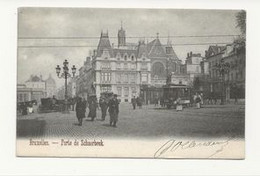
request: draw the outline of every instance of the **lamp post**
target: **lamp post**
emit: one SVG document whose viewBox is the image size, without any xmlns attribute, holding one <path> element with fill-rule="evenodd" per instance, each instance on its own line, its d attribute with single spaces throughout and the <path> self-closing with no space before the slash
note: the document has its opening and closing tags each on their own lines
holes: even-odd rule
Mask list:
<svg viewBox="0 0 260 176">
<path fill-rule="evenodd" d="M 221 90 L 222 88 L 221 93 L 221 105 L 225 104 L 224 103 L 224 98 L 225 92 L 224 94 L 225 88 L 225 74 L 229 72 L 230 66 L 230 64 L 225 62 L 224 61 L 223 57 L 220 62 L 221 63 L 216 63 L 216 65 L 214 66 L 217 71 L 219 71 L 221 78 L 221 84 L 222 82 Z"/>
<path fill-rule="evenodd" d="M 63 63 L 63 71 L 61 74 L 61 69 L 59 65 L 57 65 L 56 70 L 56 71 L 58 78 L 64 78 L 65 80 L 65 112 L 69 112 L 68 109 L 68 102 L 67 87 L 67 79 L 71 77 L 74 77 L 76 72 L 76 68 L 74 64 L 72 68 L 71 67 L 72 75 L 69 73 L 69 66 L 68 68 L 69 63 L 66 59 Z"/>
</svg>

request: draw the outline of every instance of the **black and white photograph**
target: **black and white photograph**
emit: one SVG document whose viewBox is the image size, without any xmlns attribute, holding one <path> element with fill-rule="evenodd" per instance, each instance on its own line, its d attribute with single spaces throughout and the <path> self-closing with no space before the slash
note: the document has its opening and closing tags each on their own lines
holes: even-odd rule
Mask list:
<svg viewBox="0 0 260 176">
<path fill-rule="evenodd" d="M 191 9 L 107 8 L 32 7 L 18 7 L 17 12 L 17 49 L 16 152 L 16 156 L 51 157 L 156 158 L 245 159 L 245 154 L 246 44 L 246 10 L 240 9 L 233 10 Z"/>
</svg>

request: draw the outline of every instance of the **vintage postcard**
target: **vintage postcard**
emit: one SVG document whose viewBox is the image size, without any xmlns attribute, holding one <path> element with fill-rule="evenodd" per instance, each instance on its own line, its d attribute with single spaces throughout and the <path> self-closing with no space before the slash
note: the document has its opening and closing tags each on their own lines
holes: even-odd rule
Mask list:
<svg viewBox="0 0 260 176">
<path fill-rule="evenodd" d="M 245 159 L 245 105 L 246 11 L 242 10 L 159 9 L 55 8 L 19 7 L 18 12 L 17 83 L 17 133 L 16 152 L 17 156 L 49 157 L 74 157 L 165 158 L 198 158 L 221 159 Z"/>
</svg>

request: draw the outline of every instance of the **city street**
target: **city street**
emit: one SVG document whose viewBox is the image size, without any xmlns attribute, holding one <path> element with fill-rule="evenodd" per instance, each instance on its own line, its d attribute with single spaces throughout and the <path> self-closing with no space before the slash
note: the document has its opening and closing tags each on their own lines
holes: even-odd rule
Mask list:
<svg viewBox="0 0 260 176">
<path fill-rule="evenodd" d="M 107 114 L 105 122 L 100 120 L 101 114 L 99 109 L 94 123 L 87 118 L 83 119 L 83 126 L 78 126 L 75 112 L 73 110 L 68 114 L 64 114 L 59 112 L 39 114 L 36 113 L 25 116 L 18 116 L 17 127 L 17 133 L 18 137 L 41 137 L 45 138 L 54 137 L 61 137 L 63 136 L 75 138 L 80 137 L 84 137 L 95 138 L 100 137 L 147 138 L 170 137 L 201 137 L 205 138 L 210 137 L 244 137 L 244 120 L 245 112 L 244 105 L 204 105 L 204 107 L 200 109 L 195 109 L 195 107 L 185 108 L 182 112 L 177 112 L 173 109 L 163 109 L 159 107 L 154 107 L 154 105 L 147 105 L 140 109 L 132 110 L 132 106 L 129 104 L 120 104 L 120 111 L 118 124 L 116 128 L 109 126 L 109 117 Z"/>
</svg>

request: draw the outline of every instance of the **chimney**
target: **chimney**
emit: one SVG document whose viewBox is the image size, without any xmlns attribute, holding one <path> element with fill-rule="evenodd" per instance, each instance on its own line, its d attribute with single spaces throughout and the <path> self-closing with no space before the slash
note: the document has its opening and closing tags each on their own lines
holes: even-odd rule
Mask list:
<svg viewBox="0 0 260 176">
<path fill-rule="evenodd" d="M 187 53 L 187 58 L 189 58 L 189 53 Z"/>
<path fill-rule="evenodd" d="M 190 57 L 192 57 L 192 52 L 190 52 Z"/>
</svg>

